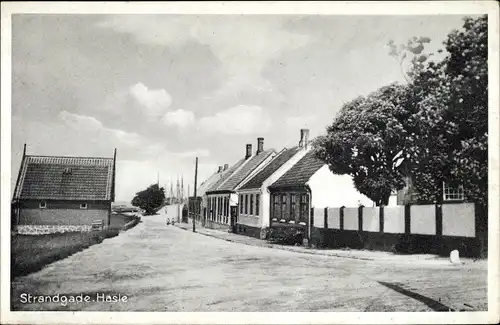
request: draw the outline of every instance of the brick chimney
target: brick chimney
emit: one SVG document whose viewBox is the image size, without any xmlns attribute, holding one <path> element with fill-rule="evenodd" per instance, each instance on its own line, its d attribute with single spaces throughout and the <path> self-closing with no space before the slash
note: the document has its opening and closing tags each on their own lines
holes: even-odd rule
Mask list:
<svg viewBox="0 0 500 325">
<path fill-rule="evenodd" d="M 307 149 L 308 145 L 309 129 L 301 129 L 300 132 L 300 137 L 299 148 L 303 148 Z"/>
<path fill-rule="evenodd" d="M 228 164 L 224 164 L 223 171 L 226 171 L 229 167 L 229 165 Z"/>
<path fill-rule="evenodd" d="M 223 169 L 223 167 L 222 166 L 218 166 L 218 170 L 217 173 L 221 173 Z"/>
<path fill-rule="evenodd" d="M 256 154 L 258 154 L 264 151 L 263 146 L 264 148 L 264 139 L 263 137 L 259 137 L 258 139 L 257 137 L 257 150 Z"/>
<path fill-rule="evenodd" d="M 252 155 L 252 144 L 247 144 L 246 147 L 246 152 L 245 159 L 247 159 L 251 157 Z"/>
</svg>

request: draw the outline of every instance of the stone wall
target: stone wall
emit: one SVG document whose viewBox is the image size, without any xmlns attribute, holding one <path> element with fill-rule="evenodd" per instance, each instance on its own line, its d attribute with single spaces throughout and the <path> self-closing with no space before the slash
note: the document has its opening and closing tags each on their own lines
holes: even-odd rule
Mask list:
<svg viewBox="0 0 500 325">
<path fill-rule="evenodd" d="M 76 232 L 87 232 L 91 231 L 91 225 L 20 225 L 16 227 L 16 232 L 21 235 L 39 235 L 55 233 Z"/>
</svg>

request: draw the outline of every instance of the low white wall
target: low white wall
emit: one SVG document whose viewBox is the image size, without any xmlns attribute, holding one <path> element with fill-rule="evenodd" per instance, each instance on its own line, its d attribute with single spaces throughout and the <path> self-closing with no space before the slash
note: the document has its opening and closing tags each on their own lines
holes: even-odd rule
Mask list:
<svg viewBox="0 0 500 325">
<path fill-rule="evenodd" d="M 362 222 L 363 231 L 376 232 L 380 231 L 380 222 L 379 224 L 380 216 L 380 208 L 378 207 L 364 207 L 363 210 L 363 224 Z"/>
<path fill-rule="evenodd" d="M 324 223 L 324 211 L 326 211 L 322 208 L 314 208 L 314 226 L 318 228 L 324 228 L 325 224 Z"/>
<path fill-rule="evenodd" d="M 475 207 L 473 203 L 467 203 L 463 204 L 442 204 L 442 234 L 445 236 L 454 236 L 471 237 L 475 237 Z"/>
<path fill-rule="evenodd" d="M 328 228 L 335 229 L 340 229 L 340 208 L 328 208 Z"/>
<path fill-rule="evenodd" d="M 347 230 L 359 230 L 358 212 L 358 208 L 345 208 L 344 211 L 344 229 Z"/>
<path fill-rule="evenodd" d="M 394 206 L 392 207 L 384 207 L 384 232 L 389 233 L 405 233 L 405 206 Z"/>
<path fill-rule="evenodd" d="M 435 205 L 412 205 L 410 209 L 411 219 L 410 228 L 411 234 L 415 234 L 436 235 L 436 224 Z"/>
</svg>

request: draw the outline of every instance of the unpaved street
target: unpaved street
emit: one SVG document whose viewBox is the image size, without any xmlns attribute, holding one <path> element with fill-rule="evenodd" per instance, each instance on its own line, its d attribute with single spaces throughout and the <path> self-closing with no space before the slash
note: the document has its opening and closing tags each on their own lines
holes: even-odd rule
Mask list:
<svg viewBox="0 0 500 325">
<path fill-rule="evenodd" d="M 15 280 L 12 285 L 12 301 L 14 310 L 77 310 L 100 311 L 423 311 L 442 310 L 448 307 L 470 310 L 464 303 L 478 310 L 486 310 L 487 271 L 483 264 L 452 265 L 396 264 L 313 255 L 233 243 L 197 234 L 171 226 L 165 226 L 165 215 L 143 217 L 143 223 L 128 231 L 63 260 L 53 263 L 41 271 Z M 22 293 L 34 295 L 59 295 L 69 296 L 88 295 L 95 300 L 85 303 L 70 303 L 64 306 L 60 303 L 22 303 Z M 127 295 L 127 302 L 99 302 L 94 299 L 98 295 Z"/>
</svg>

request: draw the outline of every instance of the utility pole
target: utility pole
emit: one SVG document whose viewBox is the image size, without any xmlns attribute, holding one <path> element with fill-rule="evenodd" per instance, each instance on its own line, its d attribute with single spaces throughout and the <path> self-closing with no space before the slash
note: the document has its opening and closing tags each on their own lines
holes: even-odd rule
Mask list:
<svg viewBox="0 0 500 325">
<path fill-rule="evenodd" d="M 187 199 L 188 197 L 187 206 L 187 219 L 186 221 L 188 224 L 189 220 L 190 211 L 189 200 L 189 196 L 190 188 L 188 183 L 187 192 Z"/>
<path fill-rule="evenodd" d="M 195 166 L 195 170 L 194 189 L 194 205 L 193 224 L 193 232 L 196 232 L 195 225 L 196 218 L 198 215 L 198 207 L 197 188 L 197 181 L 198 163 L 198 157 L 196 157 Z M 188 199 L 189 201 L 189 196 Z"/>
</svg>

